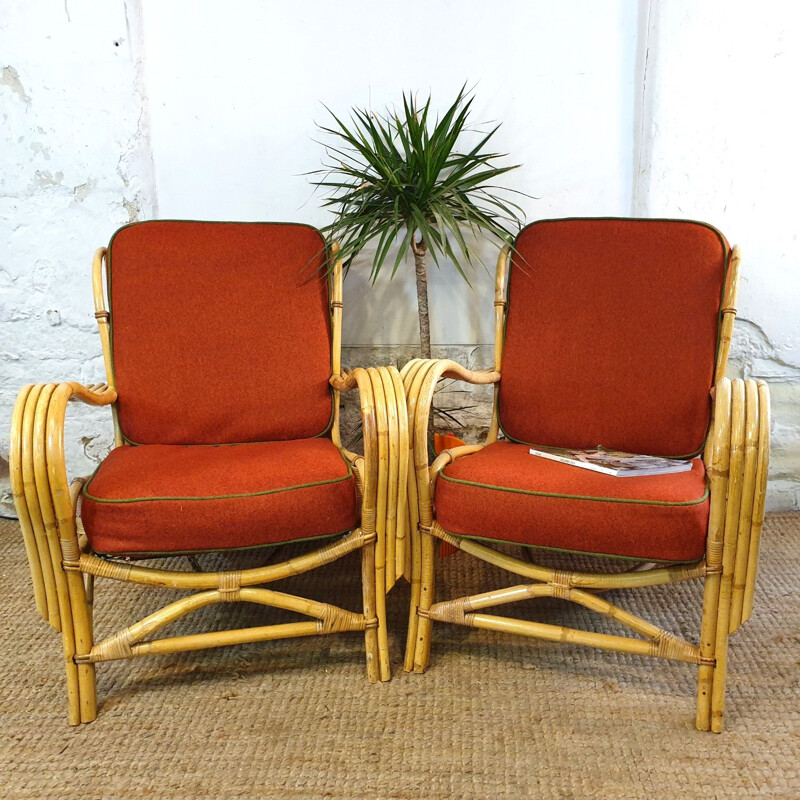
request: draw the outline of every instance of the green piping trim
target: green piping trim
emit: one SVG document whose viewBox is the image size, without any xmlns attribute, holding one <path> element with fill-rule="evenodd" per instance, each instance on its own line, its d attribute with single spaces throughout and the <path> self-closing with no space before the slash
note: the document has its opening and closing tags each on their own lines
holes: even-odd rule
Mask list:
<svg viewBox="0 0 800 800">
<path fill-rule="evenodd" d="M 98 503 L 109 504 L 127 504 L 141 502 L 186 501 L 201 501 L 235 499 L 263 496 L 296 490 L 334 484 L 349 480 L 352 476 L 352 469 L 347 461 L 348 473 L 344 477 L 328 480 L 308 483 L 257 492 L 236 494 L 229 494 L 214 496 L 197 496 L 193 497 L 175 496 L 161 496 L 120 499 L 104 499 L 90 495 L 88 488 L 96 476 L 97 470 L 83 487 L 82 493 L 86 498 Z"/>
<path fill-rule="evenodd" d="M 657 506 L 680 507 L 702 504 L 709 496 L 709 489 L 707 483 L 704 492 L 701 498 L 697 500 L 676 502 L 667 501 L 645 500 L 561 494 L 494 486 L 450 477 L 443 473 L 439 475 L 440 480 L 483 489 L 513 493 L 535 496 L 575 500 Z"/>
<path fill-rule="evenodd" d="M 646 556 L 624 556 L 616 554 L 601 553 L 540 545 L 535 545 L 502 539 L 494 539 L 486 537 L 456 533 L 444 531 L 454 537 L 493 543 L 511 544 L 532 549 L 540 549 L 555 552 L 588 556 L 626 561 L 628 560 L 639 561 L 643 560 L 666 565 L 683 564 L 698 564 L 702 558 L 687 562 L 682 560 L 674 561 L 654 558 Z M 596 573 L 599 575 L 604 573 Z"/>
<path fill-rule="evenodd" d="M 688 223 L 707 228 L 715 233 L 723 244 L 724 258 L 724 271 L 718 315 L 717 338 L 714 356 L 715 367 L 720 347 L 722 313 L 727 287 L 731 250 L 725 236 L 715 227 L 705 222 L 689 219 L 663 218 L 638 218 L 604 216 L 600 217 L 569 217 L 537 220 L 530 223 L 521 229 L 515 238 L 512 247 L 516 251 L 516 243 L 525 230 L 541 223 L 579 221 L 614 221 Z M 510 291 L 511 273 L 514 267 L 513 260 L 509 258 L 505 289 L 506 310 L 503 327 L 503 346 L 502 351 L 504 355 L 508 313 L 510 305 L 509 295 Z M 503 425 L 500 415 L 500 404 L 498 391 L 497 408 L 498 429 L 508 439 L 516 443 L 537 447 L 551 446 L 520 440 L 510 435 Z M 699 449 L 689 454 L 677 456 L 673 455 L 659 456 L 671 458 L 694 458 L 703 452 L 711 428 L 711 414 L 709 414 L 709 421 L 703 442 Z M 502 378 L 498 387 L 502 390 Z"/>
<path fill-rule="evenodd" d="M 115 553 L 94 553 L 100 557 L 134 557 L 138 558 L 161 557 L 224 552 L 234 552 L 263 549 L 333 537 L 346 534 L 355 529 L 355 528 L 333 533 L 287 540 L 279 542 L 258 545 L 216 549 L 168 551 L 135 551 Z"/>
<path fill-rule="evenodd" d="M 118 228 L 111 236 L 107 249 L 106 271 L 107 287 L 109 336 L 112 377 L 116 386 L 116 374 L 114 362 L 114 334 L 112 300 L 112 244 L 119 233 L 129 228 L 147 225 L 175 222 L 209 225 L 278 225 L 308 228 L 316 232 L 322 241 L 324 251 L 328 252 L 328 245 L 321 231 L 316 227 L 306 223 L 302 223 L 279 221 L 255 221 L 245 222 L 241 221 L 197 220 L 173 219 L 163 219 L 147 220 L 129 223 Z M 330 431 L 334 417 L 333 403 L 334 399 L 333 389 L 329 385 L 328 389 L 331 400 L 331 412 L 325 428 L 319 433 L 304 438 L 319 438 L 324 436 Z M 128 437 L 122 429 L 122 425 L 117 411 L 117 419 L 120 432 L 124 441 L 131 445 L 139 445 L 144 443 L 136 442 Z M 328 293 L 328 307 L 330 313 L 330 286 L 326 280 L 326 289 Z M 332 333 L 331 322 L 329 313 L 328 324 L 332 342 Z M 332 374 L 332 363 L 333 355 L 331 347 L 330 361 L 330 371 Z M 118 408 L 116 400 L 112 407 Z M 204 445 L 209 443 L 200 443 Z"/>
<path fill-rule="evenodd" d="M 331 412 L 331 419 L 328 423 L 328 427 L 321 433 L 312 436 L 286 439 L 276 439 L 252 441 L 240 442 L 208 442 L 194 443 L 152 442 L 146 443 L 131 441 L 123 432 L 122 436 L 124 441 L 127 445 L 148 447 L 155 446 L 184 447 L 213 447 L 240 446 L 252 444 L 265 444 L 274 442 L 297 441 L 301 441 L 304 439 L 316 439 L 326 437 L 329 432 L 333 417 L 333 412 Z"/>
</svg>

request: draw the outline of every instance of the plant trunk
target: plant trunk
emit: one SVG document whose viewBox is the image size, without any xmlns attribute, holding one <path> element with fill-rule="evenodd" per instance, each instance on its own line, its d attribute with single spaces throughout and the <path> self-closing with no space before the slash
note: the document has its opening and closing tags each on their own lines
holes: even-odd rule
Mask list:
<svg viewBox="0 0 800 800">
<path fill-rule="evenodd" d="M 429 319 L 426 262 L 427 247 L 424 240 L 416 241 L 414 236 L 412 236 L 411 244 L 414 255 L 420 336 L 421 357 L 425 359 L 431 359 L 430 328 L 430 323 Z"/>
<path fill-rule="evenodd" d="M 430 328 L 428 302 L 426 261 L 427 247 L 423 239 L 417 242 L 412 234 L 411 242 L 412 250 L 414 254 L 420 335 L 420 341 L 421 359 L 431 359 Z M 428 448 L 429 462 L 435 458 L 434 443 L 434 408 L 432 402 L 428 422 Z"/>
</svg>

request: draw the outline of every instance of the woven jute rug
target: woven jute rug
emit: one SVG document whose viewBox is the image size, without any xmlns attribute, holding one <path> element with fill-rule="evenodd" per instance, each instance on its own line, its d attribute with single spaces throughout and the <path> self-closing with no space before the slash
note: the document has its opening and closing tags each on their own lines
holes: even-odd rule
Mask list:
<svg viewBox="0 0 800 800">
<path fill-rule="evenodd" d="M 800 515 L 772 515 L 765 525 L 755 615 L 731 640 L 725 732 L 719 736 L 694 730 L 696 667 L 436 624 L 430 670 L 424 675 L 405 674 L 401 667 L 408 599 L 407 587 L 397 587 L 390 596 L 393 681 L 373 686 L 366 681 L 360 634 L 256 644 L 98 665 L 98 720 L 72 729 L 67 722 L 60 638 L 35 613 L 21 538 L 15 521 L 0 521 L 0 798 L 381 798 L 493 800 L 508 798 L 800 798 Z M 613 601 L 695 642 L 699 631 L 700 583 L 606 594 Z M 99 581 L 94 614 L 101 635 L 127 624 L 177 595 Z M 358 608 L 357 560 L 350 559 L 282 584 L 288 590 Z M 439 561 L 440 589 L 449 596 L 509 584 L 512 580 L 459 554 Z M 257 624 L 286 618 L 263 607 L 228 604 L 207 609 L 171 628 L 174 633 Z M 612 622 L 560 600 L 540 600 L 517 606 L 519 616 L 605 632 L 622 632 Z M 268 557 L 262 552 L 228 557 L 231 569 L 250 565 Z M 200 565 L 217 564 L 206 555 Z"/>
</svg>

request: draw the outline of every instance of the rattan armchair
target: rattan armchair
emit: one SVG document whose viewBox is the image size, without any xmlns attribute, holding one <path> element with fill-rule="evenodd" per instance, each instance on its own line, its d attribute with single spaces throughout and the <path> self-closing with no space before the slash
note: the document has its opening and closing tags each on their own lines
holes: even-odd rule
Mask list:
<svg viewBox="0 0 800 800">
<path fill-rule="evenodd" d="M 22 388 L 13 413 L 10 459 L 12 487 L 30 567 L 37 610 L 62 635 L 70 723 L 90 722 L 96 717 L 95 664 L 103 661 L 257 641 L 349 631 L 364 631 L 368 678 L 373 681 L 390 679 L 384 597 L 394 580 L 394 567 L 411 557 L 404 535 L 408 439 L 406 404 L 398 371 L 391 367 L 341 371 L 342 267 L 315 228 L 297 224 L 154 221 L 125 226 L 94 257 L 93 290 L 107 376 L 106 383 L 87 386 L 74 382 L 32 385 Z M 95 578 L 186 590 L 191 594 L 98 641 L 92 620 Z M 64 451 L 64 415 L 70 400 L 112 408 L 116 445 L 92 477 L 68 481 Z M 363 608 L 357 612 L 261 586 L 324 565 L 360 549 Z M 208 605 L 235 600 L 295 611 L 309 620 L 164 638 L 154 636 L 169 623 Z M 174 556 L 262 547 L 319 537 L 322 546 L 279 563 L 239 570 L 198 572 Z M 356 388 L 360 394 L 364 455 L 343 448 L 339 431 L 339 395 Z M 163 556 L 174 557 L 162 568 L 135 562 Z"/>
<path fill-rule="evenodd" d="M 739 255 L 717 230 L 700 223 L 670 220 L 568 219 L 533 222 L 500 255 L 496 274 L 494 371 L 472 372 L 452 361 L 412 360 L 401 370 L 408 401 L 413 456 L 409 474 L 409 528 L 413 532 L 412 591 L 405 669 L 421 672 L 428 667 L 432 624 L 444 622 L 697 664 L 699 673 L 696 726 L 702 730 L 722 731 L 729 635 L 751 616 L 764 509 L 770 426 L 768 388 L 762 381 L 726 378 L 725 373 L 735 314 Z M 443 377 L 494 386 L 494 407 L 486 442 L 445 450 L 429 466 L 427 444 L 428 419 L 436 382 Z M 691 580 L 705 581 L 700 640 L 686 641 L 601 597 L 603 590 L 653 586 Z M 691 471 L 675 475 L 617 478 L 531 456 L 530 445 L 570 448 L 603 447 L 637 453 L 693 459 Z M 525 579 L 516 585 L 453 599 L 434 598 L 435 552 L 440 541 Z M 486 609 L 538 596 L 562 598 L 618 621 L 639 636 L 615 636 L 487 613 Z M 535 565 L 536 547 L 628 559 L 629 569 L 616 574 L 579 572 Z M 527 558 L 514 558 L 501 544 L 522 544 Z"/>
</svg>

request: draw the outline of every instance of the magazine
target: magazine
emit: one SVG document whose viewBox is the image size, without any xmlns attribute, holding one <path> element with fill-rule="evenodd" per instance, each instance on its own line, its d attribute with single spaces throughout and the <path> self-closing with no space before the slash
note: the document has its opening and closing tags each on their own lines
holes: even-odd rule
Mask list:
<svg viewBox="0 0 800 800">
<path fill-rule="evenodd" d="M 530 448 L 530 454 L 562 463 L 617 477 L 649 476 L 690 471 L 692 467 L 692 459 L 677 459 L 635 454 L 598 448 L 591 450 L 547 449 L 549 450 Z"/>
</svg>

